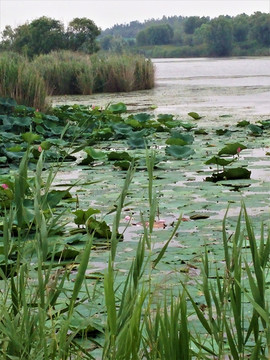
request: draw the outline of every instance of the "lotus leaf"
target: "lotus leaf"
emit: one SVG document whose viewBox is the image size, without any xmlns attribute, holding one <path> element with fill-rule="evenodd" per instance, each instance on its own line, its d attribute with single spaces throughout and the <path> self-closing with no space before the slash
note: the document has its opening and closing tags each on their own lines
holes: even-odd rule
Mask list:
<svg viewBox="0 0 270 360">
<path fill-rule="evenodd" d="M 214 173 L 211 177 L 207 177 L 205 180 L 207 181 L 216 182 L 224 180 L 230 180 L 245 179 L 249 179 L 251 174 L 251 171 L 250 171 L 245 168 L 239 167 L 237 168 L 232 168 L 219 173 Z"/>
<path fill-rule="evenodd" d="M 253 124 L 249 124 L 248 127 L 248 128 L 250 131 L 252 135 L 257 136 L 261 136 L 263 132 L 262 128 L 259 126 Z"/>
<path fill-rule="evenodd" d="M 72 213 L 76 216 L 76 217 L 74 221 L 76 225 L 85 225 L 87 221 L 92 215 L 100 213 L 100 210 L 92 208 L 87 209 L 89 210 L 84 211 L 79 209 Z"/>
<path fill-rule="evenodd" d="M 99 150 L 97 150 L 91 147 L 86 147 L 84 150 L 87 155 L 87 157 L 80 162 L 80 164 L 85 165 L 89 164 L 95 161 L 103 161 L 107 159 L 107 155 L 103 152 Z"/>
<path fill-rule="evenodd" d="M 147 142 L 145 138 L 141 136 L 142 137 L 138 136 L 133 135 L 135 136 L 130 136 L 127 141 L 127 143 L 131 149 L 135 149 L 137 148 L 144 149 L 146 146 Z"/>
<path fill-rule="evenodd" d="M 118 160 L 120 161 L 115 161 L 114 164 L 115 167 L 118 167 L 122 169 L 123 170 L 128 170 L 131 164 L 131 162 L 127 160 Z"/>
<path fill-rule="evenodd" d="M 20 135 L 22 136 L 22 137 L 24 141 L 28 143 L 28 144 L 32 144 L 34 142 L 38 140 L 40 140 L 40 135 L 32 133 L 33 132 L 28 132 Z"/>
<path fill-rule="evenodd" d="M 93 233 L 94 236 L 98 238 L 101 238 L 110 239 L 112 234 L 110 228 L 105 221 L 99 221 L 95 219 L 90 217 L 87 222 L 87 228 L 89 232 L 89 233 Z"/>
<path fill-rule="evenodd" d="M 181 159 L 186 158 L 194 154 L 195 152 L 193 149 L 187 146 L 171 145 L 172 146 L 167 146 L 165 149 L 165 153 L 178 159 Z"/>
<path fill-rule="evenodd" d="M 111 112 L 115 114 L 119 114 L 124 113 L 127 111 L 127 108 L 125 104 L 121 102 L 120 102 L 116 104 L 112 104 L 106 109 L 110 112 Z"/>
<path fill-rule="evenodd" d="M 219 156 L 224 155 L 235 155 L 239 152 L 239 148 L 240 150 L 247 149 L 247 147 L 246 146 L 242 144 L 237 142 L 237 143 L 226 144 L 226 146 L 220 150 L 218 154 Z"/>
<path fill-rule="evenodd" d="M 135 120 L 136 120 L 141 123 L 143 123 L 150 120 L 152 116 L 150 114 L 146 113 L 139 113 L 132 116 Z"/>
<path fill-rule="evenodd" d="M 180 138 L 176 138 L 172 137 L 166 140 L 166 142 L 167 145 L 178 145 L 180 146 L 187 145 L 187 142 Z"/>
<path fill-rule="evenodd" d="M 246 120 L 245 120 L 238 122 L 236 126 L 239 127 L 245 127 L 250 124 L 250 122 Z"/>
<path fill-rule="evenodd" d="M 169 122 L 173 121 L 174 115 L 170 114 L 159 114 L 157 118 L 157 121 L 164 124 L 169 121 L 171 121 Z"/>
<path fill-rule="evenodd" d="M 132 159 L 132 158 L 129 154 L 129 153 L 124 151 L 120 152 L 115 151 L 111 151 L 111 152 L 107 154 L 108 158 L 108 160 L 126 160 L 131 161 Z"/>
<path fill-rule="evenodd" d="M 228 160 L 221 158 L 217 156 L 213 156 L 213 157 L 205 162 L 206 165 L 209 165 L 213 164 L 223 166 L 229 165 L 230 164 L 234 161 L 235 161 L 234 159 L 230 160 Z"/>
<path fill-rule="evenodd" d="M 176 131 L 171 131 L 171 137 L 174 138 L 178 138 L 183 140 L 187 143 L 185 144 L 189 144 L 189 145 L 193 143 L 194 141 L 194 137 L 192 135 L 188 134 L 181 133 Z"/>
<path fill-rule="evenodd" d="M 217 135 L 221 136 L 226 135 L 224 136 L 229 136 L 231 135 L 231 131 L 227 129 L 217 129 L 216 132 Z"/>
<path fill-rule="evenodd" d="M 195 120 L 198 120 L 202 118 L 198 113 L 194 112 L 190 112 L 187 114 Z"/>
</svg>

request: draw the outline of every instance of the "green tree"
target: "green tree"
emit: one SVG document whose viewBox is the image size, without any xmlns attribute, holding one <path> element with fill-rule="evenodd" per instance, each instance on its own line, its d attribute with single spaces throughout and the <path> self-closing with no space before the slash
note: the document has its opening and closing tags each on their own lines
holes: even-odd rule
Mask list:
<svg viewBox="0 0 270 360">
<path fill-rule="evenodd" d="M 269 46 L 270 44 L 270 14 L 263 13 L 259 12 L 254 13 L 250 18 L 250 37 L 255 40 L 260 44 L 264 46 Z"/>
<path fill-rule="evenodd" d="M 42 17 L 35 20 L 30 23 L 26 23 L 17 27 L 13 31 L 9 25 L 4 29 L 3 33 L 4 39 L 4 46 L 6 50 L 12 50 L 26 55 L 32 57 L 35 55 L 44 54 L 48 53 L 53 50 L 61 49 L 65 47 L 65 43 L 64 26 L 60 21 L 45 17 Z"/>
<path fill-rule="evenodd" d="M 99 49 L 98 45 L 96 41 L 97 36 L 100 34 L 100 30 L 93 21 L 87 18 L 74 18 L 69 24 L 67 31 L 68 44 L 69 48 L 74 51 L 80 51 L 91 54 L 95 52 Z"/>
<path fill-rule="evenodd" d="M 232 51 L 232 39 L 233 41 L 232 24 L 230 17 L 220 16 L 212 20 L 207 25 L 207 31 L 205 32 L 208 48 L 210 55 L 217 56 L 229 56 Z"/>
<path fill-rule="evenodd" d="M 246 41 L 247 37 L 248 37 L 249 27 L 249 19 L 248 15 L 244 14 L 242 14 L 237 16 L 232 20 L 233 30 L 233 36 L 235 41 L 237 42 L 241 42 Z"/>
<path fill-rule="evenodd" d="M 187 34 L 193 34 L 197 28 L 199 28 L 205 23 L 209 22 L 209 17 L 204 17 L 193 16 L 186 18 L 184 22 L 184 32 Z"/>
<path fill-rule="evenodd" d="M 139 45 L 163 45 L 168 44 L 172 42 L 174 33 L 172 27 L 168 24 L 163 24 L 159 25 L 155 25 L 151 26 L 144 30 L 138 33 L 136 38 L 138 46 Z"/>
</svg>

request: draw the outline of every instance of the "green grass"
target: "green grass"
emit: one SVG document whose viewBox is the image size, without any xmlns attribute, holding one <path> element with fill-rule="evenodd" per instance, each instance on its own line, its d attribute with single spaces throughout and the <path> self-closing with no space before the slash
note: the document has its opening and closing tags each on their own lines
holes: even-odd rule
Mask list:
<svg viewBox="0 0 270 360">
<path fill-rule="evenodd" d="M 136 90 L 149 89 L 154 86 L 154 71 L 153 64 L 148 60 L 141 56 L 132 56 L 124 54 L 120 56 L 112 55 L 104 57 L 96 55 L 90 56 L 83 54 L 66 51 L 59 51 L 44 55 L 40 55 L 31 62 L 22 56 L 8 52 L 0 54 L 0 96 L 14 98 L 18 104 L 22 104 L 30 106 L 40 110 L 45 110 L 49 107 L 45 99 L 50 95 L 61 95 L 76 94 L 89 95 L 95 92 L 127 92 Z"/>
</svg>

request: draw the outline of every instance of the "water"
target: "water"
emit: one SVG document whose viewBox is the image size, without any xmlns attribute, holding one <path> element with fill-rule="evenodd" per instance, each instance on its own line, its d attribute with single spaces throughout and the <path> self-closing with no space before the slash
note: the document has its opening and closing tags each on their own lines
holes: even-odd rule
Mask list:
<svg viewBox="0 0 270 360">
<path fill-rule="evenodd" d="M 53 104 L 68 104 L 78 103 L 88 105 L 96 105 L 104 107 L 109 103 L 124 102 L 131 111 L 149 111 L 152 105 L 157 106 L 155 113 L 171 113 L 183 116 L 192 111 L 198 112 L 211 120 L 223 114 L 230 114 L 238 118 L 247 118 L 257 116 L 263 116 L 270 117 L 270 57 L 259 57 L 257 58 L 236 58 L 220 59 L 212 58 L 176 59 L 154 59 L 156 74 L 156 85 L 154 89 L 127 93 L 96 94 L 89 96 L 65 96 L 53 98 Z"/>
</svg>

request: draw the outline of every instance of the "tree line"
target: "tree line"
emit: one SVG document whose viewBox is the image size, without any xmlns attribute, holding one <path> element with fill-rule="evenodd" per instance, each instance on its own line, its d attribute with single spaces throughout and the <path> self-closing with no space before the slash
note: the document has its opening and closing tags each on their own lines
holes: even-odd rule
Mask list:
<svg viewBox="0 0 270 360">
<path fill-rule="evenodd" d="M 1 34 L 0 51 L 12 51 L 20 53 L 32 58 L 37 55 L 49 53 L 56 50 L 69 50 L 91 54 L 100 50 L 118 53 L 125 52 L 141 53 L 149 57 L 177 57 L 200 56 L 223 56 L 270 55 L 269 49 L 270 45 L 270 14 L 257 12 L 252 15 L 241 14 L 234 17 L 226 16 L 220 16 L 215 18 L 194 16 L 188 17 L 177 16 L 165 17 L 161 19 L 151 19 L 144 22 L 133 21 L 128 24 L 118 24 L 109 29 L 101 31 L 92 20 L 85 18 L 75 18 L 65 27 L 61 21 L 46 17 L 41 17 L 14 28 L 6 26 Z"/>
<path fill-rule="evenodd" d="M 85 18 L 74 18 L 68 25 L 66 29 L 61 21 L 50 18 L 44 16 L 19 26 L 13 29 L 10 25 L 5 27 L 2 33 L 2 39 L 0 43 L 0 51 L 14 51 L 25 55 L 31 58 L 36 55 L 45 54 L 55 50 L 67 50 L 85 52 L 83 53 L 92 54 L 100 49 L 96 40 L 101 31 L 92 20 Z"/>
<path fill-rule="evenodd" d="M 176 54 L 189 56 L 220 56 L 243 55 L 269 55 L 270 37 L 270 14 L 257 12 L 252 15 L 241 14 L 234 17 L 228 16 L 220 16 L 215 18 L 194 16 L 188 17 L 164 17 L 158 20 L 151 19 L 143 23 L 135 22 L 131 22 L 130 24 L 116 25 L 110 29 L 106 29 L 100 36 L 100 44 L 102 48 L 106 50 L 115 49 L 119 52 L 119 48 L 125 49 L 133 47 L 142 52 L 152 51 L 152 56 L 154 50 L 158 52 L 158 47 L 167 46 L 167 51 L 171 55 Z"/>
</svg>

